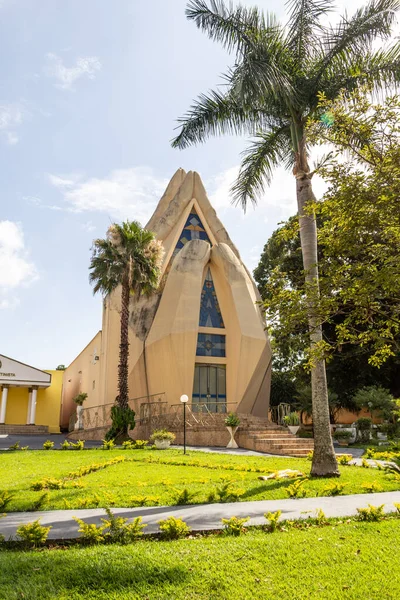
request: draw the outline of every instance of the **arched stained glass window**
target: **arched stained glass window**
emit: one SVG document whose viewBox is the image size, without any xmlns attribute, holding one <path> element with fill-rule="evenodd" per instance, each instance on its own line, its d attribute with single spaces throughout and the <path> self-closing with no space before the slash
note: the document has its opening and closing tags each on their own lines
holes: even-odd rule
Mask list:
<svg viewBox="0 0 400 600">
<path fill-rule="evenodd" d="M 213 281 L 210 268 L 208 267 L 201 295 L 199 325 L 205 327 L 224 328 L 224 324 Z"/>
<path fill-rule="evenodd" d="M 211 244 L 211 242 L 203 225 L 200 218 L 197 213 L 194 207 L 193 207 L 188 217 L 180 237 L 178 241 L 173 254 L 175 255 L 186 243 L 194 239 L 199 239 L 207 241 Z"/>
</svg>

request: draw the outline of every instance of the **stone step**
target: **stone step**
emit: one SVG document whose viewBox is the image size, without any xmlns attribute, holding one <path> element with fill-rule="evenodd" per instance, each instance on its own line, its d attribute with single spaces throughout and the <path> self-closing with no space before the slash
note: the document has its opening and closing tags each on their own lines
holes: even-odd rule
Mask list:
<svg viewBox="0 0 400 600">
<path fill-rule="evenodd" d="M 48 426 L 40 425 L 26 425 L 0 424 L 0 434 L 17 435 L 39 435 L 48 434 Z"/>
</svg>

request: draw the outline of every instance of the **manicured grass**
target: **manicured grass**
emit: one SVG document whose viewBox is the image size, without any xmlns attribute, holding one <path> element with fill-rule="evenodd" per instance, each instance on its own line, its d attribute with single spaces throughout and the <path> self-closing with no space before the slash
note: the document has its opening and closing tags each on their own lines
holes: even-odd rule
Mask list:
<svg viewBox="0 0 400 600">
<path fill-rule="evenodd" d="M 396 599 L 400 597 L 400 556 L 397 550 L 400 533 L 400 519 L 392 519 L 376 523 L 344 523 L 333 526 L 268 534 L 261 531 L 253 531 L 238 538 L 227 537 L 223 535 L 169 542 L 142 541 L 126 546 L 73 547 L 68 549 L 33 551 L 0 551 L 0 570 L 1 576 L 0 599 L 9 600 L 134 600 L 138 599 L 209 600 L 232 600 L 264 599 L 285 600 L 333 599 L 357 600 Z"/>
<path fill-rule="evenodd" d="M 45 491 L 33 491 L 30 487 L 32 482 L 46 478 L 62 479 L 83 466 L 95 463 L 104 463 L 118 456 L 124 456 L 126 461 L 78 478 L 65 480 L 66 489 L 50 490 L 40 510 L 71 508 L 86 508 L 111 506 L 126 507 L 142 505 L 176 505 L 178 493 L 185 488 L 196 494 L 191 503 L 205 503 L 210 492 L 230 481 L 231 490 L 239 493 L 239 501 L 287 498 L 286 488 L 291 481 L 259 481 L 259 475 L 281 469 L 298 469 L 308 476 L 311 463 L 305 459 L 276 458 L 210 454 L 191 452 L 185 456 L 178 450 L 157 451 L 153 450 L 135 450 L 125 451 L 120 449 L 109 451 L 97 449 L 84 451 L 47 451 L 5 452 L 1 454 L 0 490 L 7 490 L 15 494 L 6 511 L 27 511 L 33 509 L 33 504 Z M 376 482 L 385 492 L 400 489 L 400 481 L 386 475 L 384 471 L 351 466 L 342 466 L 340 482 L 345 483 L 344 494 L 366 493 L 362 484 Z M 323 495 L 323 489 L 333 480 L 314 479 L 304 482 L 308 496 Z"/>
</svg>

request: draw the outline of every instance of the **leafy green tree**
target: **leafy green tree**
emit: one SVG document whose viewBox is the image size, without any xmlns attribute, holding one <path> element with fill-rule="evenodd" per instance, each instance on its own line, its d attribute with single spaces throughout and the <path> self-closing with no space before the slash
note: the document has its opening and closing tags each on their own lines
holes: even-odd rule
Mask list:
<svg viewBox="0 0 400 600">
<path fill-rule="evenodd" d="M 115 223 L 110 226 L 105 239 L 96 239 L 93 243 L 93 250 L 91 259 L 89 281 L 94 284 L 93 293 L 100 292 L 105 295 L 109 295 L 121 287 L 120 337 L 118 374 L 118 395 L 115 400 L 116 404 L 112 409 L 112 416 L 113 426 L 111 432 L 112 437 L 123 438 L 127 433 L 129 427 L 134 427 L 134 413 L 129 407 L 128 371 L 129 349 L 129 329 L 130 299 L 133 294 L 137 296 L 150 293 L 158 287 L 163 254 L 163 248 L 160 242 L 156 240 L 153 233 L 145 229 L 136 221 L 125 221 L 120 225 Z"/>
<path fill-rule="evenodd" d="M 393 417 L 393 413 L 396 409 L 396 405 L 395 400 L 388 390 L 378 386 L 370 386 L 358 390 L 354 397 L 354 400 L 359 409 L 364 408 L 371 413 L 371 420 L 374 416 L 389 419 Z"/>
<path fill-rule="evenodd" d="M 308 161 L 309 147 L 306 132 L 307 119 L 321 113 L 316 93 L 323 91 L 329 99 L 335 98 L 341 89 L 351 90 L 366 81 L 373 81 L 376 90 L 398 82 L 400 43 L 387 43 L 385 49 L 373 50 L 373 43 L 375 39 L 389 40 L 400 0 L 372 0 L 350 18 L 346 14 L 335 27 L 327 25 L 333 5 L 332 0 L 292 0 L 288 2 L 289 22 L 282 26 L 272 14 L 264 15 L 256 8 L 226 6 L 221 0 L 193 0 L 187 5 L 186 15 L 213 40 L 219 42 L 235 56 L 235 63 L 225 76 L 226 91 L 201 96 L 181 120 L 182 129 L 173 142 L 173 147 L 182 148 L 206 140 L 210 135 L 230 133 L 254 135 L 254 139 L 245 156 L 238 179 L 233 188 L 234 197 L 245 209 L 249 200 L 253 202 L 271 180 L 273 169 L 283 163 L 292 170 L 295 177 L 302 252 L 308 310 L 308 322 L 311 348 L 322 341 L 322 329 L 315 311 L 315 300 L 318 296 L 317 232 L 314 212 L 308 208 L 316 201 L 311 184 L 312 174 Z M 335 476 L 339 474 L 330 432 L 327 387 L 324 359 L 314 358 L 311 372 L 315 445 L 311 474 L 317 476 Z"/>
</svg>

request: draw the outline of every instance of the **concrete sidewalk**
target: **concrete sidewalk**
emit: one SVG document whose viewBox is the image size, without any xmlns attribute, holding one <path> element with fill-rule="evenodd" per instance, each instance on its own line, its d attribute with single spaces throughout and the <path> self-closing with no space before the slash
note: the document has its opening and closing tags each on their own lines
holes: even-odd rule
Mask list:
<svg viewBox="0 0 400 600">
<path fill-rule="evenodd" d="M 194 531 L 222 529 L 221 519 L 233 516 L 242 517 L 251 516 L 250 525 L 260 525 L 265 523 L 264 513 L 282 510 L 281 520 L 293 520 L 302 518 L 313 517 L 318 509 L 322 509 L 327 517 L 349 517 L 357 514 L 357 508 L 367 507 L 369 503 L 375 506 L 385 504 L 385 512 L 395 512 L 394 502 L 400 503 L 400 491 L 389 492 L 343 496 L 294 499 L 282 499 L 278 500 L 180 506 L 127 508 L 112 508 L 113 513 L 131 519 L 140 515 L 147 526 L 144 533 L 153 533 L 159 531 L 157 521 L 173 516 L 183 519 Z M 0 519 L 0 532 L 8 539 L 15 536 L 17 528 L 21 525 L 39 519 L 42 525 L 52 525 L 48 539 L 71 539 L 79 537 L 78 531 L 78 524 L 73 520 L 74 516 L 82 519 L 86 522 L 100 524 L 101 518 L 105 516 L 104 509 L 91 509 L 47 511 L 16 513 L 8 513 L 5 517 Z"/>
</svg>

